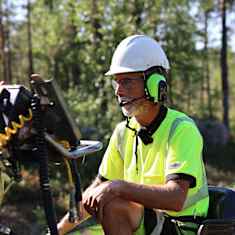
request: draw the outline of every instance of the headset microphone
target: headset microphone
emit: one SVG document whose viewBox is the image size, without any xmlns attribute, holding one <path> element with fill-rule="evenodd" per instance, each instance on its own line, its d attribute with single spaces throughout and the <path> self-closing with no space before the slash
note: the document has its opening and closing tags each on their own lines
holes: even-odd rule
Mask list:
<svg viewBox="0 0 235 235">
<path fill-rule="evenodd" d="M 130 104 L 136 102 L 136 101 L 144 98 L 147 96 L 143 95 L 145 96 L 138 97 L 133 99 L 129 101 L 123 101 L 119 102 L 120 107 L 122 107 L 128 104 Z"/>
</svg>

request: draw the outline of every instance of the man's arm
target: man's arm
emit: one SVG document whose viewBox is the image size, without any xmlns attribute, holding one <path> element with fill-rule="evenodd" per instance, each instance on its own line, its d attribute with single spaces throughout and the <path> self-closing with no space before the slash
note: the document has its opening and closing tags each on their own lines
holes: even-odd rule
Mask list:
<svg viewBox="0 0 235 235">
<path fill-rule="evenodd" d="M 153 208 L 167 210 L 178 211 L 182 210 L 187 194 L 189 188 L 190 182 L 181 179 L 179 180 L 169 180 L 166 184 L 162 185 L 146 185 L 133 183 L 120 180 L 107 181 L 100 185 L 95 188 L 89 196 L 90 196 L 88 201 L 87 199 L 85 204 L 92 208 L 96 207 L 96 211 L 98 211 L 98 219 L 102 222 L 104 209 L 107 203 L 111 202 L 116 196 L 124 200 L 138 203 L 148 208 Z"/>
<path fill-rule="evenodd" d="M 74 223 L 69 222 L 68 217 L 69 219 L 69 213 L 66 214 L 60 221 L 57 226 L 58 228 L 59 234 L 62 235 L 66 234 L 67 232 L 71 230 L 82 220 L 89 216 L 89 215 L 83 206 L 82 202 L 80 205 L 80 216 L 79 220 Z M 97 177 L 89 187 L 87 188 L 83 194 L 83 197 L 87 197 L 90 191 L 102 183 L 102 181 Z M 90 212 L 91 214 L 91 211 Z"/>
<path fill-rule="evenodd" d="M 113 191 L 122 198 L 129 201 L 133 201 L 143 205 L 145 207 L 150 208 L 154 208 L 166 210 L 178 211 L 182 210 L 187 194 L 189 187 L 190 183 L 185 180 L 169 180 L 166 184 L 162 185 L 148 185 L 138 184 L 127 182 L 122 181 L 120 186 L 116 188 L 114 186 Z"/>
</svg>

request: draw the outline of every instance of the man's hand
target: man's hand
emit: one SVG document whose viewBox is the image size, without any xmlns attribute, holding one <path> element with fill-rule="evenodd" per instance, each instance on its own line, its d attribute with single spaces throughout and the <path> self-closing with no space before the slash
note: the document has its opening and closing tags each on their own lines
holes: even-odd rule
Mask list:
<svg viewBox="0 0 235 235">
<path fill-rule="evenodd" d="M 99 221 L 102 221 L 103 217 L 103 211 L 104 207 L 107 203 L 111 202 L 113 198 L 118 197 L 120 196 L 120 192 L 122 187 L 124 187 L 125 183 L 124 181 L 116 180 L 112 181 L 107 181 L 102 183 L 96 187 L 94 188 L 89 189 L 83 193 L 83 204 L 85 208 L 88 212 L 89 213 L 96 216 Z"/>
<path fill-rule="evenodd" d="M 69 222 L 69 213 L 66 214 L 60 221 L 57 225 L 57 230 L 58 228 L 59 235 L 63 235 L 70 231 L 71 230 L 79 223 L 83 220 L 90 216 L 84 208 L 82 204 L 80 202 L 80 217 L 74 222 Z M 50 235 L 50 233 L 49 233 L 45 235 Z"/>
</svg>

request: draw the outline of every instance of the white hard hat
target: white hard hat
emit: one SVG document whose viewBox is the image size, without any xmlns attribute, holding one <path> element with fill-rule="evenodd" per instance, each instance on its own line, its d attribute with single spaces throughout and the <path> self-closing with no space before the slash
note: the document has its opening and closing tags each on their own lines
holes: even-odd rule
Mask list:
<svg viewBox="0 0 235 235">
<path fill-rule="evenodd" d="M 160 66 L 167 70 L 170 68 L 168 59 L 165 53 L 157 41 L 145 35 L 134 35 L 126 38 L 120 42 L 115 51 L 113 55 L 111 65 L 109 71 L 104 75 L 112 75 L 121 73 L 134 72 L 145 71 L 150 68 L 156 66 Z"/>
</svg>

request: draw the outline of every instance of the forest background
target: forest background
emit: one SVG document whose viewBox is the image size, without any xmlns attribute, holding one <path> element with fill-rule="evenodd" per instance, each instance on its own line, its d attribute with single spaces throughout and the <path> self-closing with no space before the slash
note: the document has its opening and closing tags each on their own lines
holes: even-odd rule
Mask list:
<svg viewBox="0 0 235 235">
<path fill-rule="evenodd" d="M 29 76 L 33 73 L 38 73 L 45 79 L 55 79 L 63 91 L 64 96 L 74 118 L 81 131 L 82 139 L 88 139 L 101 140 L 106 147 L 113 129 L 118 122 L 123 119 L 115 98 L 110 79 L 104 76 L 109 67 L 112 55 L 117 44 L 125 37 L 134 34 L 146 34 L 158 40 L 165 50 L 170 60 L 171 68 L 168 79 L 169 89 L 168 105 L 172 107 L 185 112 L 195 119 L 203 135 L 205 144 L 204 155 L 209 183 L 217 185 L 235 186 L 235 166 L 234 162 L 235 150 L 235 82 L 233 78 L 235 74 L 235 0 L 139 0 L 86 0 L 0 0 L 0 80 L 4 80 L 6 84 L 23 84 L 28 87 Z M 10 224 L 23 234 L 37 234 L 44 222 L 44 216 L 39 201 L 37 174 L 34 167 L 25 167 L 22 171 L 23 178 L 21 183 L 12 187 L 4 201 L 0 218 L 0 222 Z M 63 173 L 59 167 L 56 171 L 53 167 L 53 176 L 52 187 L 55 191 L 56 204 L 61 216 L 66 209 L 68 186 Z M 102 157 L 102 151 L 98 156 L 89 158 L 80 167 L 84 188 L 97 173 L 98 165 Z M 19 211 L 25 215 L 19 217 Z"/>
</svg>

